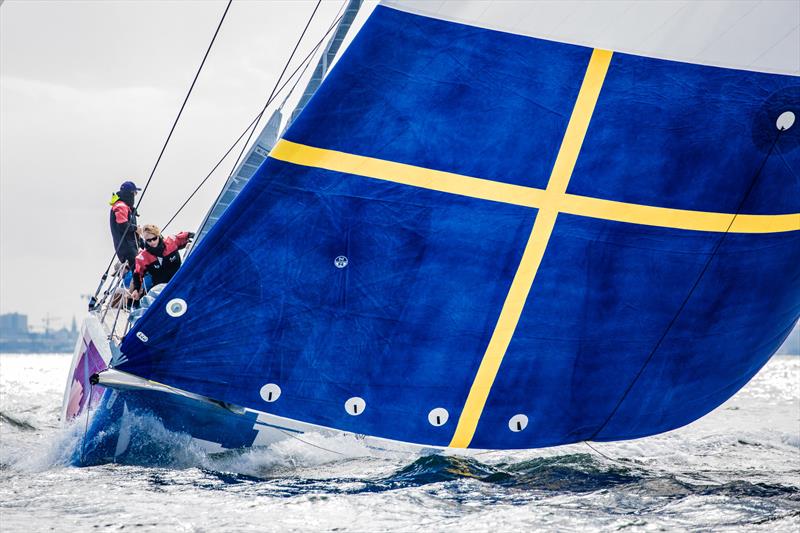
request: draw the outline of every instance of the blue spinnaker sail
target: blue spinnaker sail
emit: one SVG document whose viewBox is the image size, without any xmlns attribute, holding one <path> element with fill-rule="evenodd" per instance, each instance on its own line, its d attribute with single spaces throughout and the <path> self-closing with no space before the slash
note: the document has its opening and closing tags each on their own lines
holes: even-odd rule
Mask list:
<svg viewBox="0 0 800 533">
<path fill-rule="evenodd" d="M 795 73 L 767 73 L 652 58 L 493 30 L 379 6 L 308 106 L 242 192 L 121 345 L 128 360 L 120 370 L 226 402 L 322 426 L 418 444 L 482 448 L 529 448 L 581 441 L 627 439 L 659 433 L 689 423 L 718 406 L 745 384 L 778 348 L 800 314 L 800 124 L 781 131 L 775 122 L 800 113 L 800 80 Z M 261 387 L 274 384 L 280 392 L 267 400 Z"/>
</svg>

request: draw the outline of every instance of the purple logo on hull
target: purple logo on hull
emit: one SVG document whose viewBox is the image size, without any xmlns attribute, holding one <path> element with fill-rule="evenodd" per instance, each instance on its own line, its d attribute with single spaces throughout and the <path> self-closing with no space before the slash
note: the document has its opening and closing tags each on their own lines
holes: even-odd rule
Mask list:
<svg viewBox="0 0 800 533">
<path fill-rule="evenodd" d="M 83 412 L 89 399 L 89 393 L 91 386 L 89 382 L 90 376 L 107 368 L 105 363 L 88 334 L 84 336 L 82 353 L 74 369 L 66 413 L 67 420 L 72 420 Z M 90 408 L 94 407 L 99 401 L 105 389 L 99 386 L 94 386 Z"/>
</svg>

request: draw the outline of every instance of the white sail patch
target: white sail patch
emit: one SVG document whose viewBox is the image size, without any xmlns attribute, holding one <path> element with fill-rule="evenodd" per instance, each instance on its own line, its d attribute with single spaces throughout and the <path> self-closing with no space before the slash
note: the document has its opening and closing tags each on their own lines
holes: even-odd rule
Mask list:
<svg viewBox="0 0 800 533">
<path fill-rule="evenodd" d="M 274 402 L 280 397 L 281 393 L 280 387 L 276 384 L 272 383 L 268 383 L 263 386 L 260 390 L 260 395 L 263 400 L 267 402 Z"/>
<path fill-rule="evenodd" d="M 383 0 L 382 4 L 388 7 L 433 18 L 522 35 L 657 58 L 754 71 L 800 75 L 800 2 L 776 0 L 756 1 L 723 0 L 704 2 L 689 0 L 667 0 L 642 2 L 631 0 L 532 1 L 528 0 L 435 2 L 427 0 Z"/>
<path fill-rule="evenodd" d="M 428 415 L 428 420 L 430 424 L 437 427 L 442 426 L 447 423 L 449 418 L 449 414 L 447 410 L 443 408 L 435 408 L 430 411 Z"/>
<path fill-rule="evenodd" d="M 528 423 L 528 417 L 523 414 L 517 414 L 510 418 L 508 425 L 509 429 L 513 432 L 519 432 L 523 430 L 527 427 Z"/>
<path fill-rule="evenodd" d="M 366 402 L 362 398 L 358 397 L 352 397 L 345 402 L 345 408 L 346 412 L 352 416 L 356 416 L 361 415 L 364 411 L 366 407 Z"/>
<path fill-rule="evenodd" d="M 780 115 L 776 121 L 776 128 L 781 131 L 785 131 L 791 128 L 794 123 L 796 118 L 794 113 L 790 111 L 785 111 Z"/>
</svg>

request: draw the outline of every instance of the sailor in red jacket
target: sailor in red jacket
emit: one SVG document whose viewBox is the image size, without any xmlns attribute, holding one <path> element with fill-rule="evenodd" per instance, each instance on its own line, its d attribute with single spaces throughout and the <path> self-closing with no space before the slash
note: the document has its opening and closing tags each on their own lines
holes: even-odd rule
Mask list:
<svg viewBox="0 0 800 533">
<path fill-rule="evenodd" d="M 144 276 L 149 273 L 152 278 L 153 286 L 166 283 L 174 276 L 181 264 L 181 258 L 179 252 L 189 244 L 194 236 L 192 232 L 181 232 L 175 235 L 162 237 L 159 227 L 149 224 L 142 227 L 142 236 L 146 247 L 136 255 L 132 295 L 133 299 L 139 299 L 142 295 L 142 287 Z"/>
<path fill-rule="evenodd" d="M 110 202 L 111 207 L 110 214 L 110 226 L 115 253 L 120 261 L 128 264 L 130 272 L 134 269 L 135 259 L 141 244 L 138 239 L 137 216 L 135 205 L 135 196 L 140 189 L 131 181 L 126 181 L 121 184 L 118 192 L 113 195 Z"/>
</svg>

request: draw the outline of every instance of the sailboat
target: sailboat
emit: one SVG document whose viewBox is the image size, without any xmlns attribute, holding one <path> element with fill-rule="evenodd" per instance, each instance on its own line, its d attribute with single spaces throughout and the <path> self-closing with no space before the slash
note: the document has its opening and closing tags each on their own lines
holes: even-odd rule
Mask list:
<svg viewBox="0 0 800 533">
<path fill-rule="evenodd" d="M 150 413 L 169 431 L 184 433 L 211 451 L 262 446 L 309 432 L 356 435 L 373 446 L 419 450 L 518 449 L 641 438 L 679 428 L 712 411 L 745 385 L 776 351 L 800 317 L 800 81 L 800 5 L 795 2 L 427 2 L 383 0 L 285 133 L 254 149 L 247 177 L 232 177 L 207 218 L 211 222 L 177 274 L 129 328 L 107 323 L 117 310 L 99 306 L 84 323 L 65 391 L 64 419 L 86 421 L 86 434 L 73 459 L 77 465 L 125 459 L 133 431 L 132 413 Z"/>
</svg>

